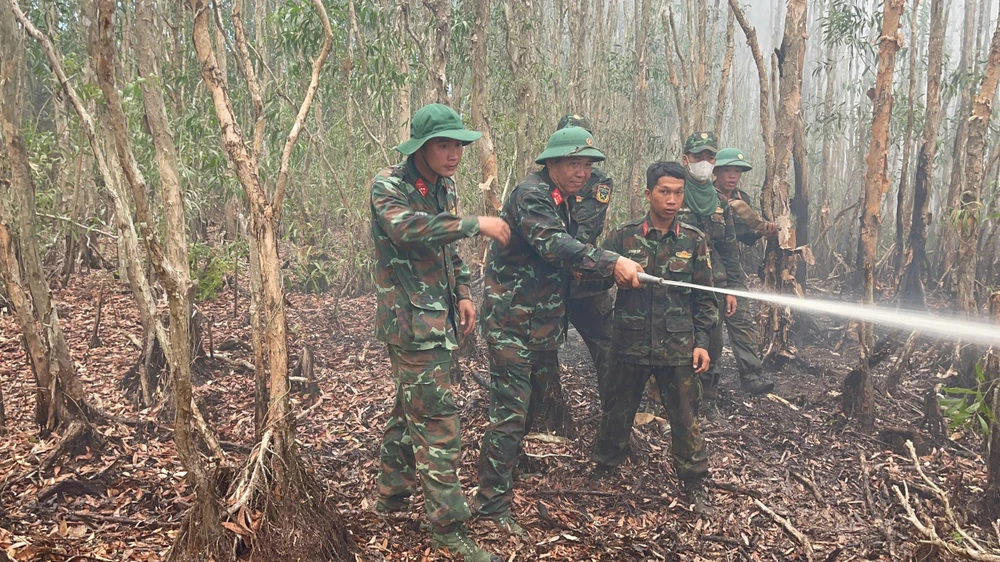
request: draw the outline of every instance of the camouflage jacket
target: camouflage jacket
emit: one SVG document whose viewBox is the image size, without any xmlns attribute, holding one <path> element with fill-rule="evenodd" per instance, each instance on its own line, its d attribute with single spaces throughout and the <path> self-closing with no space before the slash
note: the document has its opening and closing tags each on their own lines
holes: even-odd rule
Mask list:
<svg viewBox="0 0 1000 562">
<path fill-rule="evenodd" d="M 576 231 L 571 233 L 577 240 L 585 244 L 596 245 L 598 239 L 603 233 L 610 200 L 613 190 L 613 180 L 605 174 L 603 170 L 595 166 L 592 170 L 591 177 L 580 192 L 570 199 L 570 207 L 573 221 L 576 226 Z M 584 298 L 607 292 L 607 288 L 586 281 L 571 281 L 570 299 Z"/>
<path fill-rule="evenodd" d="M 734 220 L 735 234 L 738 241 L 748 246 L 755 246 L 757 242 L 762 236 L 745 225 L 738 217 L 734 215 Z M 750 206 L 750 196 L 745 192 L 737 188 L 733 193 L 731 197 L 727 199 L 721 192 L 719 193 L 720 199 L 727 200 L 740 200 L 745 202 Z"/>
<path fill-rule="evenodd" d="M 691 365 L 693 348 L 708 348 L 710 334 L 719 319 L 716 298 L 711 292 L 673 287 L 645 286 L 636 290 L 618 289 L 614 311 L 612 343 L 613 356 L 631 363 L 664 366 Z M 604 242 L 603 248 L 617 253 L 639 263 L 647 273 L 665 279 L 712 286 L 712 264 L 706 237 L 700 230 L 675 220 L 670 230 L 664 233 L 654 229 L 648 217 L 618 226 Z"/>
<path fill-rule="evenodd" d="M 566 301 L 572 270 L 600 277 L 612 277 L 618 256 L 577 240 L 569 233 L 576 232 L 576 224 L 571 218 L 568 202 L 551 181 L 546 170 L 532 173 L 511 192 L 500 215 L 511 227 L 511 240 L 505 248 L 492 241 L 485 270 L 485 285 L 481 316 L 486 340 L 489 344 L 533 350 L 556 350 L 564 338 L 566 327 Z"/>
<path fill-rule="evenodd" d="M 716 208 L 715 212 L 706 216 L 698 216 L 685 204 L 677 213 L 675 220 L 695 227 L 702 231 L 708 240 L 713 266 L 713 280 L 715 286 L 739 289 L 745 289 L 745 278 L 739 260 L 739 246 L 736 238 L 734 220 L 727 200 L 720 197 L 720 206 Z M 686 185 L 691 182 L 688 178 Z"/>
<path fill-rule="evenodd" d="M 426 182 L 413 165 L 411 156 L 404 163 L 381 170 L 374 178 L 371 191 L 371 233 L 375 246 L 377 296 L 376 337 L 380 340 L 407 350 L 421 350 L 439 347 L 455 349 L 457 345 L 454 309 L 459 300 L 471 299 L 469 271 L 459 256 L 454 241 L 479 234 L 478 219 L 457 217 L 457 194 L 454 182 L 449 178 L 440 178 L 436 185 Z"/>
</svg>

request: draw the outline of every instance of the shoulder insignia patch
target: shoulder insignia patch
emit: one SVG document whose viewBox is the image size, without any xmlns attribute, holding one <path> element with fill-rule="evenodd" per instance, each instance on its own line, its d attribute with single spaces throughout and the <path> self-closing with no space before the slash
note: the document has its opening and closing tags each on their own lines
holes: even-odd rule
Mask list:
<svg viewBox="0 0 1000 562">
<path fill-rule="evenodd" d="M 676 257 L 683 259 L 689 259 L 693 256 L 690 252 L 684 251 L 679 251 L 681 252 L 676 253 Z"/>
<path fill-rule="evenodd" d="M 561 205 L 564 200 L 561 192 L 557 189 L 553 189 L 550 195 L 557 205 Z"/>
<path fill-rule="evenodd" d="M 421 193 L 421 195 L 426 197 L 429 193 L 429 189 L 423 179 L 417 179 L 415 186 L 417 190 Z"/>
<path fill-rule="evenodd" d="M 608 204 L 610 200 L 611 192 L 611 187 L 605 184 L 601 184 L 597 186 L 595 193 L 595 197 L 597 201 L 603 204 Z"/>
</svg>

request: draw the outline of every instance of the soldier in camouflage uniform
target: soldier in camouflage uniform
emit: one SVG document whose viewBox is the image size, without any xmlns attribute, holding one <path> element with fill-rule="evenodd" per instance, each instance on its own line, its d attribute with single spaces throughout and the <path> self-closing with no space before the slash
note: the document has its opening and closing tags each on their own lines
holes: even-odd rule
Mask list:
<svg viewBox="0 0 1000 562">
<path fill-rule="evenodd" d="M 651 375 L 656 378 L 659 394 L 671 426 L 673 465 L 696 511 L 702 514 L 712 513 L 703 484 L 708 474 L 708 462 L 698 423 L 698 411 L 702 392 L 699 374 L 708 370 L 710 363 L 708 348 L 711 333 L 718 322 L 717 300 L 711 292 L 671 287 L 648 286 L 637 290 L 620 289 L 615 302 L 611 356 L 616 367 L 608 372 L 605 400 L 593 452 L 599 475 L 620 464 L 628 453 L 633 420 L 641 401 L 643 389 Z M 699 230 L 675 219 L 684 198 L 685 169 L 677 162 L 656 162 L 647 169 L 647 198 L 650 210 L 645 217 L 617 227 L 604 242 L 603 248 L 637 261 L 646 272 L 665 279 L 712 286 L 712 265 L 706 236 Z"/>
<path fill-rule="evenodd" d="M 574 221 L 569 203 L 585 185 L 594 162 L 604 160 L 604 155 L 594 147 L 593 137 L 583 128 L 570 127 L 556 131 L 550 138 L 546 149 L 535 161 L 544 168 L 527 176 L 509 195 L 501 214 L 513 232 L 509 246 L 491 244 L 485 275 L 485 285 L 482 312 L 483 329 L 488 346 L 491 378 L 489 417 L 490 424 L 483 439 L 478 468 L 479 489 L 476 498 L 478 513 L 495 521 L 502 530 L 521 535 L 525 532 L 511 516 L 512 476 L 522 438 L 529 431 L 532 414 L 540 410 L 549 382 L 558 372 L 558 349 L 566 330 L 566 298 L 573 271 L 600 277 L 614 277 L 619 284 L 638 288 L 640 267 L 633 261 L 576 240 L 571 234 Z"/>
<path fill-rule="evenodd" d="M 602 382 L 605 376 L 611 337 L 610 332 L 611 297 L 606 287 L 583 280 L 573 280 L 571 284 L 566 305 L 568 319 L 583 339 L 594 362 L 600 397 L 604 398 Z M 585 244 L 595 245 L 603 232 L 608 208 L 613 189 L 613 181 L 599 166 L 593 166 L 590 178 L 578 194 L 570 199 L 571 214 L 577 231 L 571 233 L 577 240 Z M 588 118 L 577 114 L 567 114 L 560 119 L 557 129 L 569 127 L 581 127 L 592 133 L 593 129 Z"/>
<path fill-rule="evenodd" d="M 432 526 L 432 541 L 436 548 L 446 548 L 470 562 L 490 562 L 491 556 L 466 535 L 465 523 L 471 514 L 461 489 L 457 471 L 460 459 L 460 426 L 449 374 L 452 350 L 456 349 L 459 324 L 467 335 L 475 325 L 475 309 L 470 298 L 470 272 L 459 257 L 455 241 L 483 234 L 501 246 L 509 240 L 509 227 L 497 217 L 461 217 L 457 215 L 457 193 L 452 177 L 460 161 L 463 147 L 482 135 L 464 129 L 460 116 L 445 105 L 431 104 L 414 113 L 410 139 L 396 148 L 408 158 L 402 163 L 382 170 L 374 178 L 371 191 L 371 229 L 377 263 L 377 296 L 376 337 L 387 344 L 397 392 L 381 446 L 377 509 L 383 512 L 403 510 L 419 485 L 424 495 L 426 512 Z"/>
<path fill-rule="evenodd" d="M 735 313 L 724 318 L 726 327 L 740 377 L 742 387 L 752 394 L 761 394 L 770 392 L 775 385 L 763 372 L 757 334 L 757 325 L 748 300 L 738 297 Z M 724 148 L 718 152 L 714 168 L 715 180 L 714 185 L 719 193 L 720 199 L 730 204 L 734 211 L 735 233 L 738 240 L 748 246 L 754 246 L 762 236 L 776 236 L 778 231 L 776 223 L 760 221 L 752 229 L 736 210 L 736 205 L 746 205 L 746 209 L 752 212 L 749 206 L 749 196 L 737 187 L 743 172 L 753 169 L 746 160 L 742 151 L 735 148 Z"/>
<path fill-rule="evenodd" d="M 707 238 L 713 265 L 713 281 L 715 286 L 745 290 L 745 280 L 739 260 L 739 249 L 735 234 L 734 220 L 728 202 L 721 200 L 712 182 L 712 176 L 718 145 L 714 132 L 695 132 L 686 139 L 682 162 L 687 171 L 684 202 L 676 217 L 681 222 L 694 226 L 703 232 Z M 711 417 L 718 413 L 714 401 L 718 396 L 717 388 L 720 375 L 719 362 L 723 347 L 722 321 L 713 330 L 708 349 L 712 366 L 701 376 L 706 402 L 706 413 Z M 737 305 L 735 297 L 728 296 L 718 298 L 721 316 L 729 316 L 734 313 Z"/>
</svg>

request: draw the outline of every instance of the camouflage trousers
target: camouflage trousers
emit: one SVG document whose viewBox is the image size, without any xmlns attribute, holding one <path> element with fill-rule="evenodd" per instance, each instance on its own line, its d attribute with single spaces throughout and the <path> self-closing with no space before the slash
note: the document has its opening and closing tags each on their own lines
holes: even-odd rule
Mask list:
<svg viewBox="0 0 1000 562">
<path fill-rule="evenodd" d="M 757 374 L 763 370 L 757 340 L 757 325 L 748 300 L 737 296 L 737 308 L 732 316 L 725 316 L 724 300 L 720 299 L 719 321 L 712 333 L 708 350 L 711 362 L 709 370 L 701 376 L 706 398 L 715 398 L 718 394 L 718 386 L 721 376 L 720 360 L 723 349 L 723 322 L 729 335 L 730 346 L 733 352 L 741 381 L 750 375 Z"/>
<path fill-rule="evenodd" d="M 458 473 L 461 454 L 460 421 L 454 401 L 450 377 L 451 351 L 440 348 L 422 351 L 408 351 L 389 344 L 389 352 L 396 390 L 396 397 L 385 431 L 380 453 L 380 471 L 377 482 L 377 492 L 384 500 L 395 501 L 405 500 L 417 490 L 419 484 L 424 496 L 427 516 L 436 531 L 448 532 L 462 524 L 472 515 L 461 489 Z"/>
<path fill-rule="evenodd" d="M 720 361 L 723 349 L 723 318 L 725 318 L 725 300 L 721 296 L 718 300 L 719 312 L 719 316 L 720 320 L 716 323 L 710 335 L 708 351 L 710 360 L 710 365 L 708 370 L 700 375 L 702 387 L 706 398 L 714 399 L 718 397 L 718 386 L 721 375 L 721 370 Z"/>
<path fill-rule="evenodd" d="M 763 369 L 758 341 L 758 327 L 755 316 L 750 305 L 750 301 L 744 298 L 737 297 L 737 311 L 730 317 L 723 316 L 729 338 L 729 342 L 735 358 L 738 371 L 741 380 L 745 379 L 748 375 L 759 374 Z"/>
<path fill-rule="evenodd" d="M 594 362 L 599 394 L 604 399 L 603 382 L 605 378 L 611 341 L 611 315 L 613 309 L 609 292 L 605 292 L 600 294 L 578 298 L 572 298 L 567 301 L 567 314 L 569 322 L 573 325 L 584 341 Z"/>
<path fill-rule="evenodd" d="M 661 401 L 667 414 L 671 429 L 671 452 L 674 467 L 679 479 L 687 481 L 705 477 L 708 473 L 707 455 L 699 428 L 698 412 L 702 394 L 700 379 L 691 366 L 651 366 L 619 362 L 609 372 L 607 383 L 607 399 L 602 406 L 602 415 L 595 441 L 592 457 L 599 465 L 618 466 L 630 451 L 630 440 L 635 416 L 638 410 L 647 380 L 652 376 L 656 381 Z"/>
<path fill-rule="evenodd" d="M 513 491 L 513 472 L 524 435 L 530 431 L 534 415 L 542 410 L 543 400 L 549 384 L 558 374 L 558 350 L 543 351 L 527 350 L 501 346 L 489 346 L 489 356 L 491 380 L 489 412 L 489 426 L 483 438 L 478 467 L 478 489 L 476 502 L 479 513 L 488 516 L 501 514 L 509 510 Z"/>
</svg>

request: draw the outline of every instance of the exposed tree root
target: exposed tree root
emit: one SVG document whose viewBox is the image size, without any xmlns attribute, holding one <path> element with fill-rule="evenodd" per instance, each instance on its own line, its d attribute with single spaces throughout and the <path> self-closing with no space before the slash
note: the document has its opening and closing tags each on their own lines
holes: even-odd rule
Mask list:
<svg viewBox="0 0 1000 562">
<path fill-rule="evenodd" d="M 68 424 L 62 434 L 55 448 L 50 451 L 41 461 L 39 467 L 39 473 L 48 471 L 64 454 L 72 455 L 82 453 L 89 445 L 93 450 L 97 437 L 90 424 L 80 419 L 75 419 Z"/>
<path fill-rule="evenodd" d="M 206 507 L 196 508 L 186 518 L 168 560 L 175 561 L 205 559 L 205 549 L 211 549 L 216 560 L 232 560 L 246 556 L 259 560 L 289 560 L 312 561 L 346 560 L 350 557 L 351 541 L 338 514 L 326 501 L 326 496 L 311 472 L 306 469 L 294 449 L 284 447 L 269 428 L 262 435 L 261 441 L 248 458 L 235 481 L 228 485 L 228 497 L 225 509 L 213 502 L 215 511 L 208 511 Z M 202 526 L 209 516 L 215 518 L 217 529 L 209 534 Z"/>
<path fill-rule="evenodd" d="M 910 500 L 908 487 L 904 481 L 902 491 L 895 484 L 891 488 L 906 512 L 906 519 L 910 521 L 925 542 L 961 558 L 981 562 L 1000 562 L 1000 552 L 985 547 L 965 530 L 952 508 L 948 495 L 931 479 L 924 472 L 913 444 L 908 442 L 906 446 L 915 468 L 922 481 L 934 492 L 944 509 L 946 518 L 952 529 L 952 535 L 961 541 L 949 541 L 939 536 L 934 522 L 925 516 L 921 518 L 916 512 Z"/>
</svg>

